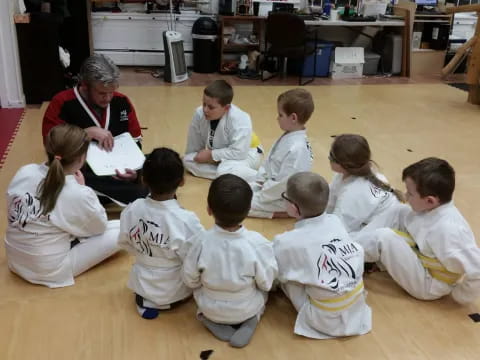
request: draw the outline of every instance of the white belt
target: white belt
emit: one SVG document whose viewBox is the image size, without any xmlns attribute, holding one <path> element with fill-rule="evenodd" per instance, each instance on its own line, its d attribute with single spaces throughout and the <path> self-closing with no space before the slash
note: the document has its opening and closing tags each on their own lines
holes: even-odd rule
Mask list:
<svg viewBox="0 0 480 360">
<path fill-rule="evenodd" d="M 181 266 L 181 261 L 178 259 L 170 259 L 159 257 L 153 257 L 142 254 L 136 254 L 136 259 L 138 263 L 153 267 L 161 268 L 164 267 L 172 267 Z"/>
<path fill-rule="evenodd" d="M 57 269 L 62 263 L 68 255 L 68 253 L 49 254 L 41 255 L 30 254 L 30 253 L 20 250 L 12 246 L 7 242 L 5 241 L 6 254 L 10 263 L 15 265 L 19 265 L 30 270 L 31 271 L 40 273 L 47 271 L 53 271 Z"/>
<path fill-rule="evenodd" d="M 248 298 L 254 295 L 256 290 L 254 287 L 250 287 L 237 291 L 233 291 L 215 290 L 207 288 L 203 286 L 201 289 L 206 296 L 215 300 L 222 300 L 226 301 L 233 300 L 239 300 L 243 299 Z"/>
</svg>

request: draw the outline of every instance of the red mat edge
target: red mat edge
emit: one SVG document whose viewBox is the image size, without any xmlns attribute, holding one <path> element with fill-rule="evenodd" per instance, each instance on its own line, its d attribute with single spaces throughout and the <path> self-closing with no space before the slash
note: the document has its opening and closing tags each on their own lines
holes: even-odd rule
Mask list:
<svg viewBox="0 0 480 360">
<path fill-rule="evenodd" d="M 15 139 L 15 138 L 24 119 L 26 112 L 24 109 L 13 131 L 10 139 L 0 159 L 0 169 L 2 169 L 11 148 Z"/>
</svg>

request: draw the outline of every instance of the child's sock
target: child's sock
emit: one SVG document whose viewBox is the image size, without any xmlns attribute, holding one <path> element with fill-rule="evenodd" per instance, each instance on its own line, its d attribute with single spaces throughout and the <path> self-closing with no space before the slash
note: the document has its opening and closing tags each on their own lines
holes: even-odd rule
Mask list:
<svg viewBox="0 0 480 360">
<path fill-rule="evenodd" d="M 216 337 L 222 341 L 229 341 L 234 333 L 235 333 L 235 329 L 231 326 L 229 325 L 219 324 L 212 321 L 208 319 L 204 316 L 201 313 L 198 317 L 199 321 Z"/>
<path fill-rule="evenodd" d="M 243 322 L 240 326 L 231 337 L 229 342 L 232 347 L 240 348 L 246 346 L 250 341 L 252 337 L 258 323 L 257 315 Z"/>
<path fill-rule="evenodd" d="M 158 317 L 159 313 L 159 309 L 149 308 L 147 308 L 136 305 L 137 311 L 142 318 L 147 319 L 154 319 Z"/>
<path fill-rule="evenodd" d="M 140 296 L 141 295 L 136 294 L 136 304 L 137 310 L 140 316 L 145 319 L 155 319 L 159 314 L 159 310 L 156 305 Z"/>
</svg>

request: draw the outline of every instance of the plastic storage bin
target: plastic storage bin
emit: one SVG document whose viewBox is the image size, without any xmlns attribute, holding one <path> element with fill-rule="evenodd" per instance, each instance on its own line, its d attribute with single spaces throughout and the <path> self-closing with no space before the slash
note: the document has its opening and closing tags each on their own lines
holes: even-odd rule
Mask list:
<svg viewBox="0 0 480 360">
<path fill-rule="evenodd" d="M 302 76 L 307 77 L 313 76 L 312 72 L 314 64 L 314 56 L 318 57 L 317 58 L 316 63 L 316 67 L 314 76 L 321 77 L 328 77 L 329 73 L 331 55 L 334 44 L 332 43 L 323 43 L 318 42 L 317 45 L 316 53 L 306 57 L 302 68 L 301 60 L 294 61 L 289 59 L 287 65 L 287 69 L 289 73 L 298 74 L 303 67 Z M 310 42 L 309 45 L 314 46 L 314 42 Z"/>
<path fill-rule="evenodd" d="M 332 65 L 331 72 L 332 79 L 362 78 L 363 74 L 363 67 L 365 62 L 364 55 L 364 47 L 336 47 L 334 52 Z"/>
</svg>

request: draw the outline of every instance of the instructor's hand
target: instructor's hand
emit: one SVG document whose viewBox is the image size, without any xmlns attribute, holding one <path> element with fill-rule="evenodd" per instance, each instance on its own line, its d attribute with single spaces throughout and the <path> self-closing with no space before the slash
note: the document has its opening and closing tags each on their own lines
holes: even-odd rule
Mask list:
<svg viewBox="0 0 480 360">
<path fill-rule="evenodd" d="M 107 151 L 111 151 L 113 147 L 114 141 L 114 139 L 110 131 L 107 130 L 96 126 L 91 126 L 93 127 L 86 128 L 85 130 L 90 138 L 96 140 L 98 143 L 99 147 Z"/>
<path fill-rule="evenodd" d="M 77 170 L 74 174 L 74 177 L 77 182 L 81 185 L 85 185 L 85 179 L 81 170 Z"/>
<path fill-rule="evenodd" d="M 125 173 L 121 173 L 117 168 L 115 171 L 116 172 L 116 176 L 113 177 L 118 180 L 129 181 L 133 182 L 134 181 L 137 179 L 137 173 L 135 170 L 129 169 L 125 169 Z"/>
</svg>

